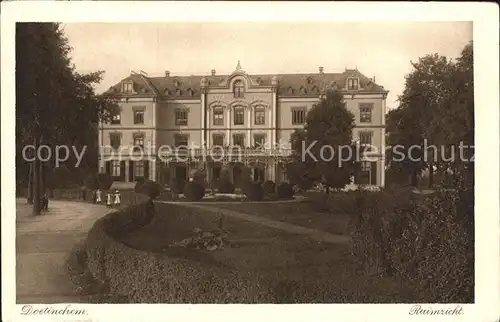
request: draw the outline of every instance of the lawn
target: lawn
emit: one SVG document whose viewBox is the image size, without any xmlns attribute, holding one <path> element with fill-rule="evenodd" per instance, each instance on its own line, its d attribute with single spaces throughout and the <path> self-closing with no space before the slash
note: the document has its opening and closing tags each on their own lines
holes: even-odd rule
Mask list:
<svg viewBox="0 0 500 322">
<path fill-rule="evenodd" d="M 229 232 L 228 245 L 221 249 L 214 251 L 167 247 L 172 243 L 193 235 L 193 228 L 199 227 L 206 231 L 217 229 L 220 222 L 216 216 L 207 212 L 202 218 L 180 218 L 176 215 L 168 214 L 167 205 L 157 203 L 155 217 L 151 223 L 122 240 L 132 247 L 165 255 L 165 261 L 176 256 L 198 261 L 208 265 L 214 265 L 248 272 L 269 284 L 278 303 L 311 303 L 318 302 L 327 303 L 353 301 L 365 302 L 376 301 L 384 301 L 384 297 L 394 291 L 398 292 L 400 285 L 391 280 L 369 279 L 352 271 L 348 245 L 342 244 L 319 243 L 304 236 L 285 232 L 277 229 L 264 227 L 257 224 L 227 217 L 223 220 L 223 229 Z M 268 209 L 266 216 L 270 216 L 269 210 L 280 216 L 278 211 L 285 211 L 296 224 L 307 209 L 307 204 L 295 203 L 272 204 L 268 203 L 259 208 L 257 204 L 245 204 L 245 212 L 254 213 Z M 331 230 L 334 221 L 328 223 Z M 316 229 L 321 226 L 315 221 Z M 340 229 L 332 229 L 339 233 Z"/>
<path fill-rule="evenodd" d="M 349 219 L 349 215 L 345 214 L 340 214 L 321 213 L 315 210 L 312 203 L 304 202 L 285 202 L 259 203 L 232 204 L 226 203 L 222 204 L 207 204 L 207 206 L 218 208 L 227 209 L 263 217 L 278 221 L 286 222 L 292 224 L 324 231 L 334 234 L 342 234 L 346 233 Z"/>
</svg>

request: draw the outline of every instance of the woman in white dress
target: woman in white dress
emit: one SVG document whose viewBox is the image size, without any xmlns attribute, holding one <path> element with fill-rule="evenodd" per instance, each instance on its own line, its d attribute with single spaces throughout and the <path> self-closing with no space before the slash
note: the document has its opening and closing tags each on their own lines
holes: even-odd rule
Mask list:
<svg viewBox="0 0 500 322">
<path fill-rule="evenodd" d="M 120 207 L 121 200 L 120 195 L 120 193 L 117 189 L 115 192 L 115 197 L 114 204 L 116 207 Z"/>
<path fill-rule="evenodd" d="M 113 207 L 112 206 L 112 197 L 111 192 L 108 192 L 107 195 L 107 201 L 106 206 L 109 208 Z"/>
</svg>

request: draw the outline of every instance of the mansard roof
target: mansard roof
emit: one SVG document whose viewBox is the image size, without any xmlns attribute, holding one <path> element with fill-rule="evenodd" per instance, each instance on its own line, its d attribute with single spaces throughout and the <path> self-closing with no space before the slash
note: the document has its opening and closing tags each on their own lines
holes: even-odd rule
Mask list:
<svg viewBox="0 0 500 322">
<path fill-rule="evenodd" d="M 347 69 L 341 73 L 315 73 L 293 74 L 272 74 L 252 75 L 242 74 L 249 78 L 253 87 L 272 87 L 274 76 L 278 82 L 278 95 L 282 97 L 316 97 L 321 93 L 328 89 L 347 90 L 347 79 L 351 77 L 359 78 L 359 90 L 353 91 L 357 93 L 387 93 L 383 86 L 378 84 L 355 69 Z M 151 77 L 141 74 L 133 74 L 111 87 L 107 92 L 128 96 L 148 97 L 155 96 L 172 99 L 187 99 L 200 97 L 201 91 L 201 84 L 203 77 L 208 87 L 220 87 L 224 86 L 229 78 L 235 76 L 235 74 L 227 75 L 214 75 L 174 76 Z M 132 82 L 134 87 L 134 93 L 121 93 L 121 87 L 124 82 Z"/>
</svg>

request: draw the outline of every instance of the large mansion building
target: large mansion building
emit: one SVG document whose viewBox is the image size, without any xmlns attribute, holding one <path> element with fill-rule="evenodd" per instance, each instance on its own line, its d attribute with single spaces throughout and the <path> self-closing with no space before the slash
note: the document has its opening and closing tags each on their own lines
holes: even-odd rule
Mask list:
<svg viewBox="0 0 500 322">
<path fill-rule="evenodd" d="M 388 91 L 355 69 L 347 69 L 341 73 L 324 73 L 322 66 L 317 73 L 299 74 L 251 75 L 242 70 L 239 63 L 236 69 L 231 75 L 218 75 L 214 69 L 210 75 L 190 76 L 175 76 L 166 71 L 162 77 L 150 77 L 144 73 L 133 73 L 107 91 L 118 96 L 121 111 L 111 122 L 99 125 L 99 145 L 113 147 L 109 149 L 100 149 L 99 162 L 100 172 L 106 172 L 113 176 L 115 181 L 134 182 L 141 178 L 164 182 L 166 177 L 178 177 L 187 178 L 191 169 L 205 168 L 208 181 L 219 176 L 224 164 L 243 164 L 251 168 L 254 180 L 282 182 L 287 177 L 280 163 L 290 152 L 290 136 L 297 129 L 303 127 L 307 113 L 329 88 L 342 92 L 348 109 L 354 114 L 356 125 L 353 135 L 362 144 L 370 144 L 379 150 L 370 160 L 361 162 L 361 175 L 356 178 L 357 183 L 384 186 L 384 150 L 386 98 Z M 223 158 L 211 159 L 209 151 L 214 145 L 227 149 Z M 188 146 L 188 149 L 158 151 L 159 146 Z M 127 153 L 110 155 L 123 147 L 131 149 Z M 237 177 L 239 168 L 232 166 L 233 178 Z M 237 157 L 231 156 L 235 146 L 239 146 Z M 179 155 L 186 157 L 179 162 Z"/>
</svg>

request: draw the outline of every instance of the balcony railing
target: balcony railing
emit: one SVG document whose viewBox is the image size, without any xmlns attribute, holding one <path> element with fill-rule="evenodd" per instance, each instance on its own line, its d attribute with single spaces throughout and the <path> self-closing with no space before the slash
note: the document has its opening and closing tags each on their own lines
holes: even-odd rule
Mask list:
<svg viewBox="0 0 500 322">
<path fill-rule="evenodd" d="M 290 149 L 282 149 L 251 148 L 233 147 L 226 147 L 222 148 L 219 147 L 215 148 L 201 148 L 189 149 L 183 148 L 173 149 L 169 151 L 161 151 L 159 157 L 172 158 L 179 157 L 193 159 L 208 158 L 212 157 L 216 158 L 225 157 L 272 157 L 276 158 L 283 157 L 287 157 L 291 156 L 292 150 Z"/>
</svg>

